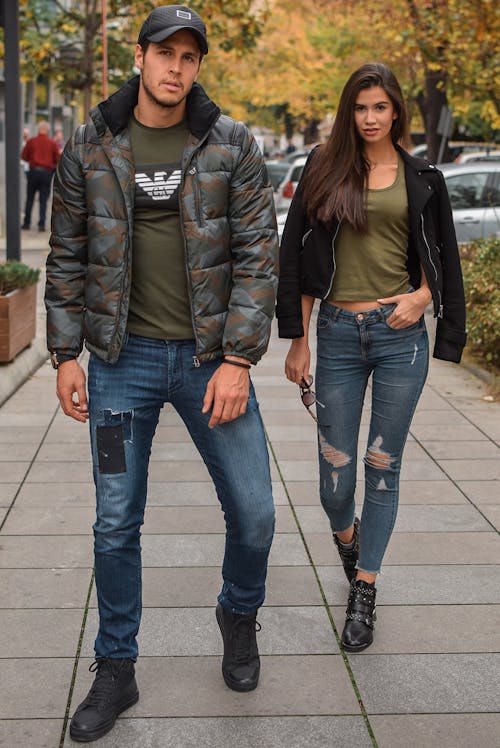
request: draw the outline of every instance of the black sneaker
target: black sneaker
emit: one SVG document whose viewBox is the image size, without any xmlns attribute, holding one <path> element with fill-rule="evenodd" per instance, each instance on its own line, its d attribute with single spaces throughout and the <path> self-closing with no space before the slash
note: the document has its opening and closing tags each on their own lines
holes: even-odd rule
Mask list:
<svg viewBox="0 0 500 748">
<path fill-rule="evenodd" d="M 130 659 L 119 659 L 103 658 L 95 661 L 89 668 L 90 672 L 96 672 L 95 680 L 87 696 L 76 710 L 70 724 L 70 737 L 77 742 L 91 742 L 103 736 L 112 729 L 119 714 L 137 702 L 139 698 L 139 694 L 135 677 L 134 662 Z"/>
<path fill-rule="evenodd" d="M 216 617 L 222 634 L 224 646 L 224 654 L 222 664 L 222 675 L 227 686 L 233 690 L 243 692 L 254 690 L 258 683 L 260 671 L 260 661 L 255 632 L 260 630 L 260 625 L 256 620 L 256 615 L 246 615 L 234 614 L 218 604 L 216 608 Z"/>
</svg>

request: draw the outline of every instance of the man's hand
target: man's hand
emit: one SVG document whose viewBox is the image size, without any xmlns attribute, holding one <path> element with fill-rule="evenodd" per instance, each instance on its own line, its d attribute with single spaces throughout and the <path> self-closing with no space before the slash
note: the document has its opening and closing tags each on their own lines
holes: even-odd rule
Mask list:
<svg viewBox="0 0 500 748">
<path fill-rule="evenodd" d="M 61 363 L 57 371 L 57 395 L 64 413 L 78 421 L 85 423 L 89 417 L 88 412 L 88 404 L 86 388 L 86 377 L 82 368 L 76 359 Z"/>
<path fill-rule="evenodd" d="M 422 286 L 421 288 L 411 293 L 402 294 L 376 300 L 382 304 L 396 304 L 396 307 L 387 320 L 388 325 L 394 329 L 403 329 L 410 326 L 418 321 L 424 312 L 432 297 L 430 291 L 427 286 Z"/>
<path fill-rule="evenodd" d="M 228 363 L 222 363 L 208 382 L 203 402 L 202 412 L 206 413 L 212 408 L 211 416 L 208 424 L 209 428 L 234 420 L 245 413 L 248 401 L 250 380 L 248 370 Z M 250 363 L 242 359 L 234 359 L 244 363 Z"/>
</svg>

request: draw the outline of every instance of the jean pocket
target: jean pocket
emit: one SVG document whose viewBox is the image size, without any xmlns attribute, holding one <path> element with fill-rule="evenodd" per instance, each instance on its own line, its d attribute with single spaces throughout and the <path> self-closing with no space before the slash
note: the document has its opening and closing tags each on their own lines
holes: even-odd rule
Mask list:
<svg viewBox="0 0 500 748">
<path fill-rule="evenodd" d="M 333 322 L 330 318 L 325 315 L 324 315 L 319 314 L 317 320 L 317 330 L 320 331 L 325 329 Z"/>
</svg>

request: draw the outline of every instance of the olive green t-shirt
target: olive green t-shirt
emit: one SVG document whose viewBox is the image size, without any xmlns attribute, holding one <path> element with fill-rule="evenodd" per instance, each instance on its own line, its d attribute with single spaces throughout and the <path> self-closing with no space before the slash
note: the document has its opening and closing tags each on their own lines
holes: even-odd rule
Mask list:
<svg viewBox="0 0 500 748">
<path fill-rule="evenodd" d="M 134 334 L 159 339 L 192 339 L 194 335 L 188 293 L 185 251 L 181 229 L 179 209 L 179 189 L 181 178 L 181 161 L 188 135 L 188 124 L 184 121 L 167 128 L 153 128 L 142 125 L 132 116 L 129 122 L 129 131 L 135 166 L 135 192 L 131 295 L 127 329 Z"/>
<path fill-rule="evenodd" d="M 336 268 L 331 290 L 328 296 L 328 301 L 369 301 L 402 293 L 408 291 L 410 284 L 407 266 L 408 226 L 408 201 L 404 173 L 404 162 L 399 155 L 396 181 L 386 189 L 368 189 L 367 204 L 368 230 L 366 234 L 359 233 L 346 221 L 342 223 L 335 242 L 335 256 Z"/>
</svg>

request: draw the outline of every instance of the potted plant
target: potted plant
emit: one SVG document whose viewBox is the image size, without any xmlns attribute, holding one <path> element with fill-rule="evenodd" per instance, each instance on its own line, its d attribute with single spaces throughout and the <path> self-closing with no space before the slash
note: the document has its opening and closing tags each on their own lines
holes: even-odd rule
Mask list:
<svg viewBox="0 0 500 748">
<path fill-rule="evenodd" d="M 0 264 L 0 363 L 10 362 L 18 353 L 31 343 L 36 333 L 36 286 L 41 271 L 16 260 L 8 260 Z"/>
</svg>

